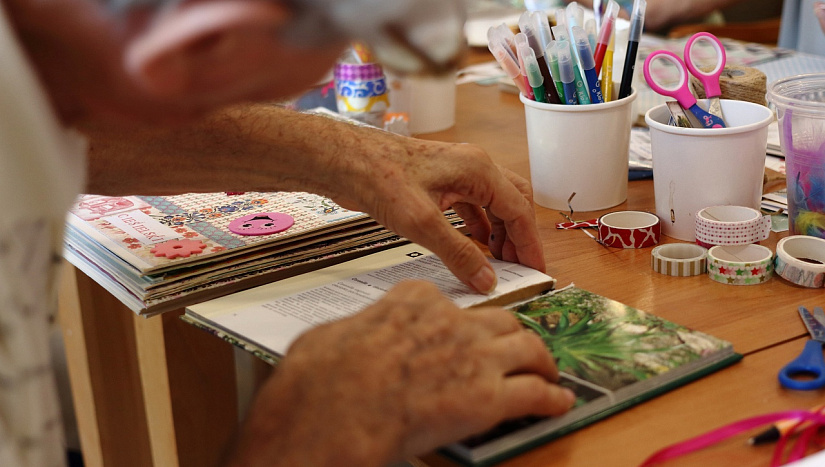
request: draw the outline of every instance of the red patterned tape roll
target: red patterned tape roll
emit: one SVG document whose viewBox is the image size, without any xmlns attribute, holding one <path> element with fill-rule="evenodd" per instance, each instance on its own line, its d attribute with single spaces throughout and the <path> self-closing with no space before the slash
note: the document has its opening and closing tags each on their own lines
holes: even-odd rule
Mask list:
<svg viewBox="0 0 825 467">
<path fill-rule="evenodd" d="M 659 242 L 661 235 L 661 226 L 659 218 L 653 214 L 641 211 L 618 211 L 603 215 L 598 220 L 599 241 L 606 246 L 620 248 L 643 248 L 655 245 Z"/>
<path fill-rule="evenodd" d="M 769 235 L 771 230 L 771 216 L 764 216 L 756 209 L 740 206 L 711 206 L 697 212 L 695 222 L 695 235 L 697 244 L 707 248 L 718 245 L 739 245 L 754 244 L 766 239 Z"/>
</svg>

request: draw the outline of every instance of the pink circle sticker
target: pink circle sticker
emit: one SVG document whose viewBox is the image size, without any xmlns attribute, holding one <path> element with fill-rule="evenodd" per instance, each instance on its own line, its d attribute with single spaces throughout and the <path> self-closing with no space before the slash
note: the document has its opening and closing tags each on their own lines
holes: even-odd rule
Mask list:
<svg viewBox="0 0 825 467">
<path fill-rule="evenodd" d="M 293 217 L 287 214 L 275 212 L 270 212 L 266 213 L 256 213 L 243 216 L 230 222 L 227 229 L 236 234 L 249 236 L 273 234 L 281 232 L 290 228 L 294 223 Z"/>
</svg>

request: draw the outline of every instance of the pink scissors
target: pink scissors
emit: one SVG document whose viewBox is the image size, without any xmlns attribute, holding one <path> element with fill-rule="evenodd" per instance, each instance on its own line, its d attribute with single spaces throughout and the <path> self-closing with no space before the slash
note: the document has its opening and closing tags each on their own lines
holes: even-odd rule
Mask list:
<svg viewBox="0 0 825 467">
<path fill-rule="evenodd" d="M 719 78 L 726 62 L 726 55 L 720 41 L 710 33 L 700 32 L 692 36 L 686 44 L 684 53 L 687 65 L 674 53 L 664 50 L 657 51 L 649 55 L 645 60 L 643 69 L 645 78 L 650 87 L 658 93 L 662 95 L 675 98 L 681 106 L 692 113 L 704 128 L 722 128 L 726 127 L 719 102 L 720 91 Z M 716 66 L 709 72 L 704 72 L 695 65 L 691 52 L 693 47 L 700 40 L 709 41 L 716 53 Z M 678 82 L 673 85 L 660 84 L 651 69 L 652 63 L 656 60 L 663 60 L 675 68 L 678 74 Z M 701 81 L 710 102 L 709 113 L 698 106 L 695 98 L 690 91 L 688 76 L 688 70 Z"/>
</svg>

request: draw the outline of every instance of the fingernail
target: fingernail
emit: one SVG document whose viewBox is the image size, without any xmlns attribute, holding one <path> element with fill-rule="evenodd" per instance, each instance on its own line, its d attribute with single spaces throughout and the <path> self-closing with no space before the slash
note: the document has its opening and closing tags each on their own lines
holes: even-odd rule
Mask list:
<svg viewBox="0 0 825 467">
<path fill-rule="evenodd" d="M 497 281 L 496 276 L 491 266 L 485 264 L 471 279 L 471 283 L 474 288 L 482 293 L 489 294 L 495 289 Z"/>
<path fill-rule="evenodd" d="M 563 391 L 568 403 L 568 407 L 572 407 L 575 404 L 576 400 L 576 396 L 574 392 L 568 388 L 563 388 Z"/>
</svg>

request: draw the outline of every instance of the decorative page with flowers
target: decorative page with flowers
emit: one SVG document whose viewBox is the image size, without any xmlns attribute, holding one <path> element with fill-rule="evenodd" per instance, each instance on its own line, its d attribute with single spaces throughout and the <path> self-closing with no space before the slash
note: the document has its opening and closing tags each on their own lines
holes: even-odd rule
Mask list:
<svg viewBox="0 0 825 467">
<path fill-rule="evenodd" d="M 272 193 L 246 192 L 242 193 L 198 193 L 170 196 L 138 196 L 116 197 L 85 195 L 79 197 L 67 217 L 69 238 L 82 239 L 71 246 L 80 251 L 104 248 L 138 270 L 141 275 L 155 274 L 185 266 L 208 262 L 308 237 L 325 235 L 332 231 L 360 224 L 375 223 L 365 214 L 344 209 L 325 197 L 304 192 L 278 192 Z"/>
</svg>

